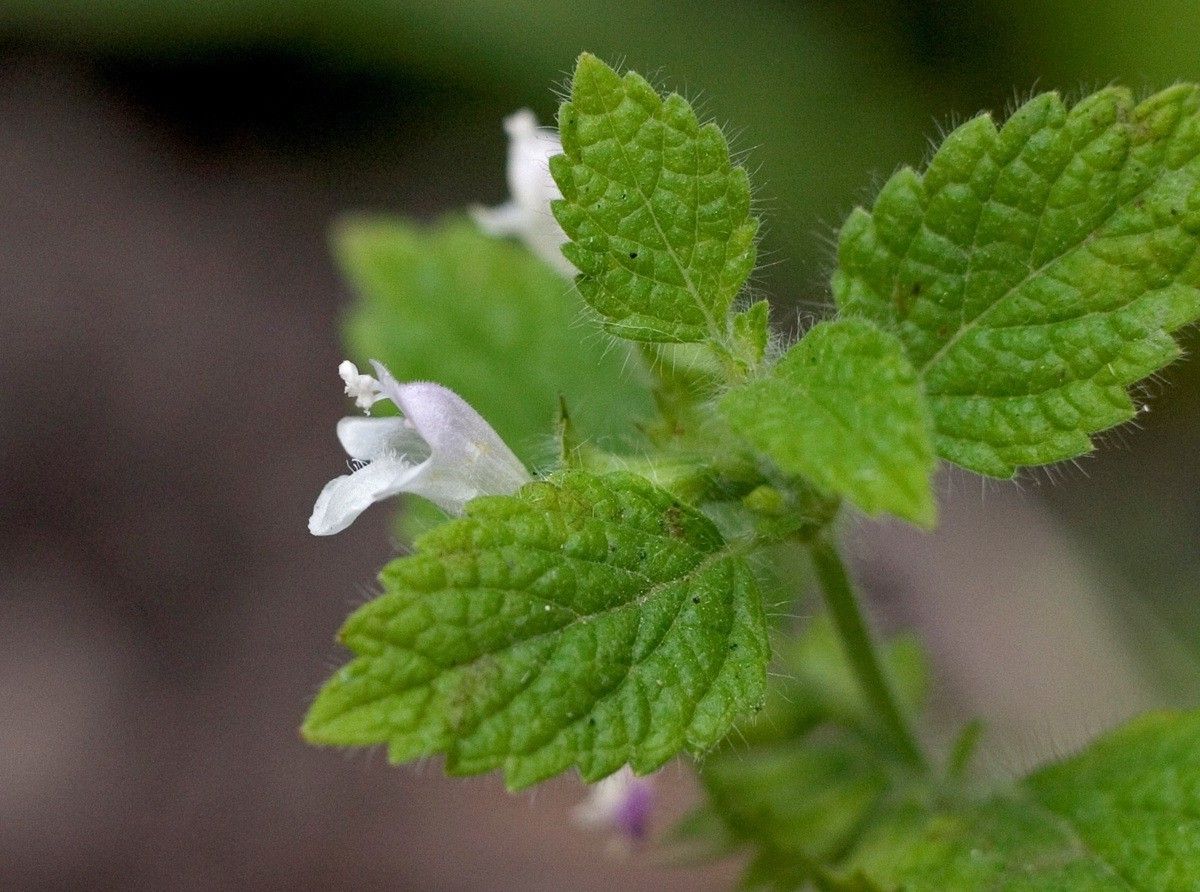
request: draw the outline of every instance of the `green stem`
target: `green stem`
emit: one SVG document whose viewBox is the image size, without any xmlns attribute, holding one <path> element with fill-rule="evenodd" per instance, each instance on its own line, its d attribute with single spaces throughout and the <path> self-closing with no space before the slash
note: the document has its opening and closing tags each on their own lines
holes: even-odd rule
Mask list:
<svg viewBox="0 0 1200 892">
<path fill-rule="evenodd" d="M 853 670 L 868 701 L 882 720 L 901 755 L 921 771 L 927 770 L 928 764 L 884 670 L 861 607 L 844 564 L 835 545 L 823 537 L 819 537 L 811 543 L 813 559 L 826 602 Z"/>
</svg>

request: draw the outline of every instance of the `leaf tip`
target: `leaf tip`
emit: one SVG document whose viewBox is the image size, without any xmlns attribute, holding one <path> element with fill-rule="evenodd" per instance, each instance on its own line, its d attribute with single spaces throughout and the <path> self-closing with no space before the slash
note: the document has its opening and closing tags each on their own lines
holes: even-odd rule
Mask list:
<svg viewBox="0 0 1200 892">
<path fill-rule="evenodd" d="M 595 55 L 585 51 L 578 56 L 572 82 L 572 94 L 589 91 L 595 89 L 611 89 L 614 85 L 618 85 L 620 79 L 616 71 Z"/>
<path fill-rule="evenodd" d="M 924 530 L 929 531 L 937 526 L 938 515 L 937 504 L 930 489 L 926 488 L 917 502 L 909 506 L 909 510 L 900 516 Z"/>
<path fill-rule="evenodd" d="M 319 694 L 317 700 L 311 705 L 300 726 L 297 730 L 298 735 L 303 742 L 312 745 L 323 745 L 330 742 L 322 732 L 323 723 L 317 713 L 321 698 Z"/>
</svg>

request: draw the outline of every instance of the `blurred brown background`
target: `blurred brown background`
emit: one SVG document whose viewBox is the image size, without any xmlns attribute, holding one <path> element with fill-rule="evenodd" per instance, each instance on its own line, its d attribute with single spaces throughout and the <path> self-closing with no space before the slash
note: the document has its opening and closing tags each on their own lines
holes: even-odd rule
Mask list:
<svg viewBox="0 0 1200 892">
<path fill-rule="evenodd" d="M 908 2 L 632 1 L 617 9 L 597 0 L 434 4 L 404 0 L 173 3 L 168 0 L 0 1 L 0 664 L 0 883 L 6 888 L 684 889 L 728 887 L 736 866 L 669 871 L 651 854 L 615 860 L 603 837 L 575 829 L 567 817 L 582 788 L 570 777 L 514 798 L 494 778 L 446 781 L 437 765 L 389 769 L 382 758 L 306 748 L 295 731 L 314 688 L 341 657 L 331 636 L 394 547 L 386 510 L 371 511 L 347 533 L 317 541 L 304 528 L 314 496 L 342 462 L 332 428 L 344 408 L 337 379 L 340 312 L 350 299 L 327 254 L 326 227 L 344 210 L 381 210 L 425 218 L 504 195 L 502 115 L 525 104 L 551 120 L 557 87 L 581 48 L 646 71 L 698 100 L 747 153 L 769 228 L 758 286 L 774 295 L 781 322 L 821 311 L 835 225 L 899 163 L 920 161 L 939 126 L 1045 88 L 1072 94 L 1114 80 L 1145 90 L 1200 76 L 1200 4 L 1189 2 Z M 1200 637 L 1195 446 L 1200 437 L 1200 362 L 1168 369 L 1140 426 L 1106 436 L 1099 456 L 1003 485 L 946 473 L 943 527 L 934 536 L 869 524 L 853 530 L 864 581 L 888 625 L 916 625 L 934 657 L 942 720 L 983 712 L 993 721 L 985 763 L 999 774 L 1068 748 L 1127 713 L 1155 703 L 1196 704 Z M 691 785 L 685 764 L 667 770 L 667 813 L 685 808 Z"/>
</svg>

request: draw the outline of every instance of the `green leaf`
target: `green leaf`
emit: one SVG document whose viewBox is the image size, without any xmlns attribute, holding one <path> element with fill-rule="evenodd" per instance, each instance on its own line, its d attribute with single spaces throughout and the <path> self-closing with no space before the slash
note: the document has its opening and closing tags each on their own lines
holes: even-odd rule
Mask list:
<svg viewBox="0 0 1200 892">
<path fill-rule="evenodd" d="M 754 743 L 793 738 L 826 721 L 856 731 L 875 731 L 878 719 L 863 692 L 829 614 L 822 613 L 810 621 L 800 635 L 777 642 L 775 648 L 778 680 L 773 684 L 764 710 L 754 723 L 742 730 L 742 735 Z M 905 633 L 888 641 L 881 646 L 881 661 L 903 708 L 915 717 L 924 705 L 929 682 L 929 671 L 925 656 L 915 636 Z"/>
<path fill-rule="evenodd" d="M 946 770 L 949 777 L 958 780 L 966 776 L 986 729 L 982 719 L 972 719 L 963 726 L 955 739 L 948 758 Z"/>
<path fill-rule="evenodd" d="M 768 377 L 734 388 L 721 400 L 721 408 L 730 425 L 787 473 L 803 476 L 820 488 L 848 498 L 869 515 L 887 511 L 922 525 L 931 525 L 936 515 L 930 480 L 935 464 L 928 412 L 914 371 L 896 337 L 861 319 L 846 319 L 818 324 L 784 356 Z"/>
<path fill-rule="evenodd" d="M 1200 713 L 1161 712 L 1144 716 L 1104 736 L 1077 755 L 1042 768 L 1013 785 L 982 800 L 969 800 L 953 786 L 938 790 L 903 772 L 878 751 L 843 735 L 754 746 L 744 752 L 728 746 L 702 764 L 709 804 L 688 821 L 695 831 L 714 837 L 724 851 L 747 845 L 754 853 L 747 879 L 749 885 L 792 889 L 811 879 L 824 889 L 923 892 L 984 889 L 1016 892 L 1118 890 L 1192 890 L 1200 868 Z"/>
<path fill-rule="evenodd" d="M 976 805 L 948 809 L 932 815 L 914 805 L 897 810 L 875 824 L 841 870 L 846 877 L 861 876 L 888 890 L 1002 889 L 1007 890 L 1194 890 L 1200 869 L 1200 713 L 1162 713 L 1147 715 L 1105 736 L 1076 756 L 1038 770 L 1008 792 Z"/>
<path fill-rule="evenodd" d="M 769 306 L 768 301 L 759 301 L 752 304 L 745 310 L 735 315 L 732 321 L 734 339 L 748 367 L 752 369 L 758 366 L 764 358 L 770 341 Z"/>
<path fill-rule="evenodd" d="M 782 745 L 743 752 L 735 750 L 724 751 L 703 763 L 702 781 L 709 800 L 701 815 L 713 814 L 720 819 L 727 849 L 747 845 L 754 853 L 744 878 L 745 886 L 794 889 L 820 875 L 821 869 L 853 842 L 865 818 L 891 784 L 888 772 L 870 750 L 849 740 L 816 743 L 794 740 Z"/>
<path fill-rule="evenodd" d="M 573 471 L 525 487 L 516 495 L 479 498 L 468 505 L 466 516 L 436 529 L 417 542 L 417 554 L 391 562 L 380 575 L 384 594 L 349 617 L 340 638 L 357 656 L 323 687 L 302 728 L 312 742 L 349 746 L 386 744 L 393 763 L 444 752 L 449 773 L 470 774 L 502 768 L 510 788 L 521 788 L 577 765 L 586 781 L 598 780 L 628 761 L 639 774 L 652 771 L 683 750 L 700 754 L 718 743 L 739 716 L 762 706 L 768 653 L 761 597 L 739 547 L 726 543 L 708 518 L 637 477 L 625 474 L 599 476 Z"/>
<path fill-rule="evenodd" d="M 699 768 L 709 801 L 685 820 L 676 833 L 678 841 L 704 853 L 724 855 L 743 847 L 753 852 L 745 885 L 792 889 L 818 877 L 852 845 L 878 803 L 912 780 L 900 764 L 888 758 L 887 736 L 878 732 L 878 721 L 863 695 L 829 616 L 822 614 L 809 623 L 799 636 L 776 643 L 775 676 L 764 710 L 727 745 L 704 759 Z M 883 661 L 906 708 L 915 715 L 924 703 L 928 672 L 923 654 L 912 636 L 903 636 L 887 643 L 882 650 Z"/>
<path fill-rule="evenodd" d="M 608 331 L 628 339 L 665 342 L 728 341 L 727 312 L 754 265 L 757 222 L 750 214 L 750 191 L 745 170 L 731 163 L 725 138 L 715 123 L 700 125 L 690 104 L 676 93 L 662 98 L 644 79 L 632 71 L 622 76 L 586 52 L 578 58 L 569 100 L 560 107 L 559 124 L 564 154 L 551 159 L 549 167 L 564 197 L 552 209 L 571 240 L 562 252 L 581 271 L 576 281 L 585 300 L 601 315 Z"/>
<path fill-rule="evenodd" d="M 1181 84 L 1135 105 L 1126 89 L 1108 88 L 1067 109 L 1057 94 L 1042 94 L 1022 106 L 999 130 L 986 114 L 952 131 L 922 174 L 901 169 L 884 187 L 871 212 L 856 209 L 843 228 L 833 292 L 843 313 L 871 319 L 898 334 L 923 381 L 936 425 L 936 450 L 946 459 L 988 476 L 1009 477 L 1020 467 L 1073 458 L 1093 449 L 1090 435 L 1131 419 L 1136 411 L 1126 389 L 1175 359 L 1180 351 L 1170 333 L 1200 316 L 1200 90 Z"/>
<path fill-rule="evenodd" d="M 394 220 L 366 219 L 345 222 L 335 230 L 335 244 L 341 265 L 360 296 L 347 321 L 346 334 L 350 350 L 360 359 L 380 359 L 401 379 L 434 379 L 459 393 L 482 413 L 520 457 L 532 463 L 552 456 L 554 421 L 560 395 L 566 397 L 580 438 L 616 442 L 628 435 L 633 422 L 653 416 L 652 403 L 636 357 L 580 316 L 583 308 L 567 282 L 519 246 L 485 236 L 467 221 L 450 221 L 429 229 Z"/>
</svg>

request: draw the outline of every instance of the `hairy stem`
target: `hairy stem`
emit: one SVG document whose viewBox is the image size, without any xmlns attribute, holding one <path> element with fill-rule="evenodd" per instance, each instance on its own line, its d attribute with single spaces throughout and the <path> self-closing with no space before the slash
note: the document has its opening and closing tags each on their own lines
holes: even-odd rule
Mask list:
<svg viewBox="0 0 1200 892">
<path fill-rule="evenodd" d="M 905 759 L 922 771 L 927 770 L 928 763 L 901 707 L 888 677 L 885 673 L 860 604 L 842 559 L 835 545 L 824 537 L 817 537 L 810 546 L 821 587 L 843 646 L 859 683 L 868 701 L 878 714 L 899 752 Z"/>
</svg>

